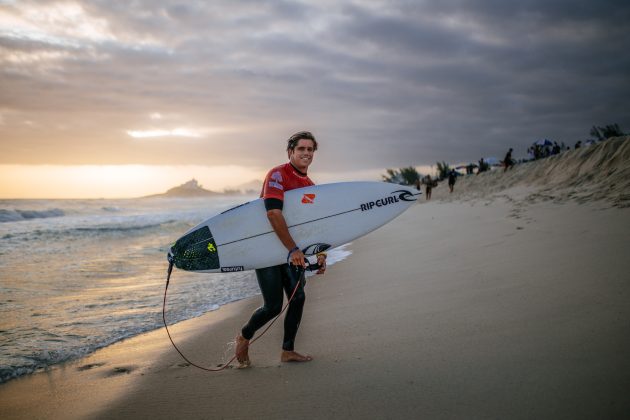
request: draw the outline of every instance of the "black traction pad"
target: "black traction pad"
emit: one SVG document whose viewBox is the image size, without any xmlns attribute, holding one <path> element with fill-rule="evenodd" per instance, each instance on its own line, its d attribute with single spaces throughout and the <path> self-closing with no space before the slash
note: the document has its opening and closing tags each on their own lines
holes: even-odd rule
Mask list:
<svg viewBox="0 0 630 420">
<path fill-rule="evenodd" d="M 195 271 L 219 269 L 220 267 L 216 244 L 208 227 L 204 226 L 188 234 L 177 240 L 171 248 L 172 259 L 175 266 L 180 269 L 190 271 Z"/>
</svg>

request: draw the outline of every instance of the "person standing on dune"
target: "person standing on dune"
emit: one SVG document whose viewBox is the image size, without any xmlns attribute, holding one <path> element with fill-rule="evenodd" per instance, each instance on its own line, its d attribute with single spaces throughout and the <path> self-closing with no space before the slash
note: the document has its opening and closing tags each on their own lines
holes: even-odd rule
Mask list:
<svg viewBox="0 0 630 420">
<path fill-rule="evenodd" d="M 514 149 L 510 148 L 505 157 L 503 162 L 504 164 L 504 172 L 513 167 L 514 166 L 514 162 L 512 158 L 512 154 L 513 150 Z"/>
<path fill-rule="evenodd" d="M 448 180 L 448 184 L 450 192 L 451 194 L 453 191 L 456 180 L 457 173 L 456 172 L 453 168 L 449 173 Z"/>
</svg>

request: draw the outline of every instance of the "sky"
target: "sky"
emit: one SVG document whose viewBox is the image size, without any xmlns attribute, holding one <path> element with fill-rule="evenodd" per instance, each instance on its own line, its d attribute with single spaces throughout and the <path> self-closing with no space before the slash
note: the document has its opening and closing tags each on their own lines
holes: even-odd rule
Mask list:
<svg viewBox="0 0 630 420">
<path fill-rule="evenodd" d="M 310 130 L 321 144 L 309 173 L 316 182 L 379 179 L 386 169 L 414 166 L 426 174 L 437 161 L 453 164 L 478 161 L 481 157 L 502 157 L 511 146 L 516 157 L 524 157 L 529 144 L 544 137 L 570 145 L 588 138 L 591 126 L 618 123 L 625 132 L 630 131 L 630 5 L 629 1 L 480 0 L 268 1 L 250 0 L 180 1 L 148 0 L 22 1 L 0 0 L 0 198 L 129 197 L 162 192 L 194 177 L 206 188 L 218 190 L 262 178 L 271 167 L 286 162 L 286 139 L 295 131 Z"/>
</svg>

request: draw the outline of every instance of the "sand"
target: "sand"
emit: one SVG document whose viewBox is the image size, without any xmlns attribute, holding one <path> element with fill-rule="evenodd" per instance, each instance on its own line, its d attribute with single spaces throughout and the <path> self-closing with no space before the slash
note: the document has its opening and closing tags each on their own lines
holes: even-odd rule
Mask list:
<svg viewBox="0 0 630 420">
<path fill-rule="evenodd" d="M 172 348 L 163 329 L 110 346 L 86 358 L 0 385 L 0 418 L 24 418 L 426 418 L 628 418 L 630 414 L 630 262 L 628 255 L 630 232 L 627 180 L 614 178 L 616 186 L 602 191 L 614 176 L 628 173 L 629 164 L 628 137 L 584 152 L 577 151 L 545 161 L 520 165 L 506 174 L 499 171 L 459 180 L 452 195 L 443 184 L 434 190 L 434 200 L 421 202 L 387 225 L 351 244 L 352 256 L 307 282 L 307 301 L 296 349 L 313 354 L 315 361 L 305 364 L 280 364 L 279 359 L 282 328 L 279 324 L 251 348 L 252 368 L 209 373 L 187 366 Z M 228 305 L 217 311 L 173 326 L 172 333 L 187 355 L 199 363 L 215 366 L 230 356 L 229 341 L 260 301 L 258 297 Z M 574 173 L 562 182 L 546 178 L 582 168 L 593 154 L 609 156 L 586 172 L 581 182 Z M 611 153 L 623 156 L 612 162 Z"/>
</svg>

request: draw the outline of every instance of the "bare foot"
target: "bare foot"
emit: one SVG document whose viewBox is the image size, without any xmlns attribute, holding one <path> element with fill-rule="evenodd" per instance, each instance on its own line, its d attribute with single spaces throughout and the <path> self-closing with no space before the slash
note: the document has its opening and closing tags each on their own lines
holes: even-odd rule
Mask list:
<svg viewBox="0 0 630 420">
<path fill-rule="evenodd" d="M 313 360 L 313 357 L 309 355 L 303 355 L 298 353 L 294 351 L 289 351 L 283 350 L 281 356 L 281 362 L 308 362 Z"/>
<path fill-rule="evenodd" d="M 238 367 L 245 367 L 249 366 L 250 362 L 249 358 L 248 353 L 249 340 L 245 339 L 240 333 L 236 338 L 236 346 L 235 353 L 237 360 L 241 366 Z"/>
</svg>

